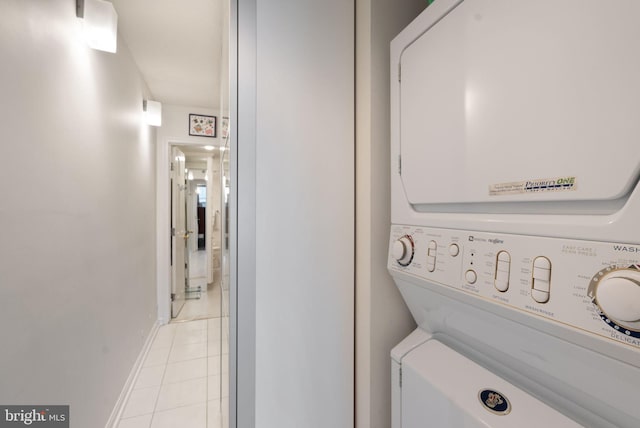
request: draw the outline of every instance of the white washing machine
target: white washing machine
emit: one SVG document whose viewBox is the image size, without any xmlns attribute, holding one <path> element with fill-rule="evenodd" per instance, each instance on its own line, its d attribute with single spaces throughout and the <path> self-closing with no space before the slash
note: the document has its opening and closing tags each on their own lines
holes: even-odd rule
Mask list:
<svg viewBox="0 0 640 428">
<path fill-rule="evenodd" d="M 419 327 L 392 351 L 393 428 L 434 427 L 640 427 L 640 126 L 640 0 L 437 0 L 391 42 L 391 102 L 392 216 L 388 268 Z"/>
</svg>

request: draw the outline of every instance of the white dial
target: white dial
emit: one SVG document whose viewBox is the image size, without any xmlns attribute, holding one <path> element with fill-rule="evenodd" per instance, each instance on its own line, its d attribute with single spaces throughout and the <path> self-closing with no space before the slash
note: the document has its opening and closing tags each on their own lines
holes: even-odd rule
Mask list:
<svg viewBox="0 0 640 428">
<path fill-rule="evenodd" d="M 606 274 L 599 279 L 595 294 L 596 302 L 605 314 L 613 320 L 620 322 L 624 325 L 631 323 L 640 322 L 640 271 L 629 269 L 619 269 Z"/>
<path fill-rule="evenodd" d="M 394 242 L 392 249 L 392 255 L 397 261 L 400 265 L 407 266 L 411 261 L 413 257 L 414 249 L 413 242 L 410 236 L 406 235 L 399 239 Z"/>
</svg>

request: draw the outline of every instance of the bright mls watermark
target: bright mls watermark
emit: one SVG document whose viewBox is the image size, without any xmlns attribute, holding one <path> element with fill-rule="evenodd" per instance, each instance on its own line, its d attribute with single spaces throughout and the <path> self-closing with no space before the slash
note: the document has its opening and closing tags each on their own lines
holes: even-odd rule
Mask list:
<svg viewBox="0 0 640 428">
<path fill-rule="evenodd" d="M 14 405 L 8 406 L 4 406 L 0 405 L 0 428 L 32 427 L 61 428 L 69 428 L 69 405 L 53 405 L 49 406 L 37 405 L 18 406 Z"/>
</svg>

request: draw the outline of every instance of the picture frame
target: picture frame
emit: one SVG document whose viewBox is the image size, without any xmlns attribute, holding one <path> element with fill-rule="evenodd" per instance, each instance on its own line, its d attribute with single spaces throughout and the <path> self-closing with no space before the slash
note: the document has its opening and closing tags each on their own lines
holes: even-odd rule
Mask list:
<svg viewBox="0 0 640 428">
<path fill-rule="evenodd" d="M 229 135 L 229 117 L 225 117 L 223 116 L 221 120 L 221 138 L 223 139 L 227 139 Z"/>
<path fill-rule="evenodd" d="M 189 136 L 196 136 L 214 138 L 216 137 L 217 120 L 216 116 L 212 116 L 196 114 L 189 114 Z"/>
</svg>

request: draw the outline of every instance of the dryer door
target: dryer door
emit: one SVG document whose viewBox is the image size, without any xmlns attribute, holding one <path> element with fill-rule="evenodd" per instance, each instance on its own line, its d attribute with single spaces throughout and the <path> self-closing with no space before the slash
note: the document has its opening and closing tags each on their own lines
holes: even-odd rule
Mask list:
<svg viewBox="0 0 640 428">
<path fill-rule="evenodd" d="M 430 340 L 411 351 L 402 359 L 401 428 L 449 427 L 462 428 L 537 428 L 541 427 L 570 428 L 580 427 L 580 425 L 441 343 L 435 340 Z"/>
<path fill-rule="evenodd" d="M 640 2 L 628 0 L 572 0 L 537 2 L 526 0 L 465 0 L 405 48 L 401 56 L 400 123 L 401 178 L 408 201 L 415 207 L 425 204 L 486 203 L 525 201 L 605 201 L 623 198 L 634 187 L 640 172 L 640 48 Z"/>
</svg>

